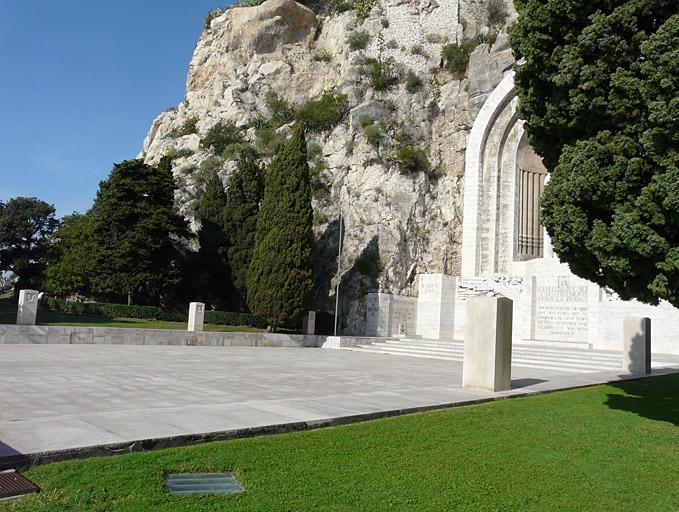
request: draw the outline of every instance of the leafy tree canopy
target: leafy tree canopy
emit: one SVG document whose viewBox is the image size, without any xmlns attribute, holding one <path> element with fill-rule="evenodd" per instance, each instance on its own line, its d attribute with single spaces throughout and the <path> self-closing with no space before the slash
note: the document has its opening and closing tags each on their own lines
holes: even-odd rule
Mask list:
<svg viewBox="0 0 679 512">
<path fill-rule="evenodd" d="M 50 246 L 52 234 L 59 224 L 53 206 L 36 198 L 18 197 L 10 200 L 6 203 L 0 202 L 0 271 L 10 271 L 17 275 L 19 280 L 15 288 L 39 287 L 42 273 L 45 267 L 47 254 Z"/>
<path fill-rule="evenodd" d="M 99 248 L 92 236 L 92 224 L 90 215 L 74 213 L 63 218 L 61 225 L 53 236 L 53 243 L 50 253 L 49 264 L 46 270 L 46 279 L 45 286 L 49 291 L 59 295 L 78 294 L 89 295 L 91 291 L 91 281 L 95 268 L 95 258 Z"/>
<path fill-rule="evenodd" d="M 307 309 L 313 288 L 312 265 L 313 233 L 312 229 L 313 215 L 311 204 L 311 190 L 304 127 L 298 123 L 290 139 L 274 157 L 266 173 L 264 197 L 257 221 L 255 244 L 247 279 L 247 301 L 252 312 L 266 319 L 273 328 L 300 319 Z"/>
<path fill-rule="evenodd" d="M 519 116 L 524 119 L 531 142 L 552 174 L 542 199 L 542 217 L 558 256 L 578 275 L 616 291 L 623 299 L 636 298 L 652 304 L 664 299 L 679 307 L 679 44 L 679 2 L 667 0 L 524 0 L 519 7 L 521 17 L 511 29 L 511 41 L 517 58 L 523 60 L 516 73 L 516 88 L 520 99 Z"/>
<path fill-rule="evenodd" d="M 172 174 L 167 165 L 156 167 L 148 165 L 140 160 L 129 160 L 115 165 L 108 179 L 101 182 L 92 210 L 92 237 L 99 249 L 95 258 L 96 272 L 92 280 L 94 291 L 118 299 L 130 297 L 137 303 L 158 303 L 162 295 L 169 292 L 178 281 L 178 253 L 174 240 L 187 234 L 186 222 L 175 212 L 173 205 L 175 185 Z"/>
</svg>

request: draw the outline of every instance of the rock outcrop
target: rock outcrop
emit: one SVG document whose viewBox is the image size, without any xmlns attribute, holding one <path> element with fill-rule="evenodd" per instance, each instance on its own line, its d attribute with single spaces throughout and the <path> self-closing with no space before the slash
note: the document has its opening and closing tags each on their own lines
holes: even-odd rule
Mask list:
<svg viewBox="0 0 679 512">
<path fill-rule="evenodd" d="M 501 31 L 493 44 L 479 44 L 472 53 L 466 77 L 460 80 L 444 68 L 441 53 L 443 45 L 489 32 L 484 25 L 485 2 L 478 0 L 386 0 L 376 5 L 363 21 L 352 11 L 322 17 L 292 0 L 269 0 L 256 7 L 233 8 L 213 19 L 198 41 L 189 68 L 185 100 L 176 108 L 162 113 L 153 123 L 139 156 L 152 164 L 168 153 L 176 154 L 172 170 L 181 185 L 176 198 L 178 208 L 195 226 L 193 203 L 202 193 L 200 165 L 216 164 L 226 187 L 235 163 L 225 158 L 216 160 L 200 143 L 201 137 L 218 121 L 235 123 L 251 142 L 256 140 L 255 125 L 271 115 L 265 98 L 271 92 L 298 106 L 329 91 L 347 97 L 349 114 L 331 130 L 309 135 L 309 142 L 317 147 L 314 164 L 322 186 L 314 198 L 316 245 L 315 266 L 317 285 L 314 309 L 333 311 L 339 212 L 343 214 L 345 229 L 345 250 L 342 257 L 341 322 L 343 333 L 362 333 L 365 317 L 365 294 L 378 291 L 405 294 L 415 293 L 417 272 L 459 273 L 465 148 L 467 135 L 484 100 L 514 62 L 505 33 Z M 387 64 L 389 72 L 402 79 L 387 90 L 375 91 L 368 76 L 371 59 Z M 423 149 L 428 161 L 426 168 L 405 173 L 397 151 L 405 147 Z M 369 140 L 365 129 L 372 124 L 381 140 Z M 188 120 L 195 120 L 196 134 L 182 131 Z M 361 50 L 359 44 L 349 44 L 358 34 L 367 41 Z"/>
</svg>

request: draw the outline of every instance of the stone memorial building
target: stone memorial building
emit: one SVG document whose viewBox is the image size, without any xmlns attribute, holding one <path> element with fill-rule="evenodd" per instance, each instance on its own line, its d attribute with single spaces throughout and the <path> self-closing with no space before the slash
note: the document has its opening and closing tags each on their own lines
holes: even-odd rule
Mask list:
<svg viewBox="0 0 679 512">
<path fill-rule="evenodd" d="M 405 326 L 407 334 L 441 340 L 461 339 L 464 327 L 466 299 L 476 295 L 501 294 L 512 299 L 515 305 L 513 331 L 514 341 L 545 346 L 618 350 L 622 347 L 624 317 L 649 317 L 652 322 L 653 352 L 679 354 L 679 311 L 665 302 L 655 307 L 634 301 L 623 301 L 610 292 L 576 276 L 553 254 L 548 235 L 539 220 L 539 200 L 548 177 L 541 160 L 528 144 L 522 121 L 516 117 L 517 99 L 514 92 L 513 72 L 508 72 L 483 105 L 471 129 L 466 152 L 461 276 L 456 277 L 434 274 L 419 274 L 419 295 L 418 299 L 371 293 L 367 299 L 367 336 L 393 336 L 399 334 L 398 327 Z"/>
</svg>

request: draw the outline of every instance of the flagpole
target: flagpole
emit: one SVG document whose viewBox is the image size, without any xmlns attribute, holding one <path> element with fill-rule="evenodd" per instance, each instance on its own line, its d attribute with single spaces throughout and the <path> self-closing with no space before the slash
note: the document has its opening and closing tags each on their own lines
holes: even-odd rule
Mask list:
<svg viewBox="0 0 679 512">
<path fill-rule="evenodd" d="M 337 272 L 336 276 L 335 305 L 334 332 L 334 336 L 337 336 L 339 298 L 340 280 L 341 262 L 343 239 L 342 235 L 343 227 L 343 218 L 342 213 L 340 207 L 339 220 L 339 232 L 338 255 Z"/>
</svg>

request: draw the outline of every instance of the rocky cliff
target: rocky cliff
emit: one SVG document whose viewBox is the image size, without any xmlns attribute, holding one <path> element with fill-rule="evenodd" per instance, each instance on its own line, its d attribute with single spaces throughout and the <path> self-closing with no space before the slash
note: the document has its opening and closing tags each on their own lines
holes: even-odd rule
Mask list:
<svg viewBox="0 0 679 512">
<path fill-rule="evenodd" d="M 313 201 L 317 242 L 315 265 L 317 284 L 314 309 L 332 311 L 340 209 L 345 223 L 345 250 L 342 257 L 341 322 L 343 333 L 363 333 L 366 293 L 379 291 L 406 295 L 416 293 L 416 274 L 426 272 L 459 273 L 465 148 L 469 131 L 483 101 L 514 63 L 503 27 L 515 16 L 511 6 L 498 5 L 510 15 L 492 17 L 488 0 L 382 0 L 361 20 L 353 10 L 322 16 L 291 0 L 268 0 L 257 7 L 234 7 L 213 19 L 198 40 L 189 68 L 184 102 L 160 115 L 153 123 L 140 155 L 146 162 L 155 163 L 165 154 L 173 155 L 173 172 L 181 185 L 176 198 L 178 209 L 196 226 L 191 205 L 202 193 L 202 169 L 215 165 L 226 187 L 235 164 L 225 155 L 217 157 L 200 145 L 201 138 L 218 121 L 234 123 L 249 141 L 260 144 L 257 126 L 271 117 L 271 93 L 295 106 L 329 93 L 346 96 L 348 115 L 334 127 L 308 135 L 317 191 Z M 451 73 L 441 56 L 444 45 L 482 39 L 472 52 L 466 73 Z M 389 82 L 386 88 L 375 87 L 374 70 Z M 285 134 L 290 125 L 278 126 L 278 134 Z"/>
</svg>

